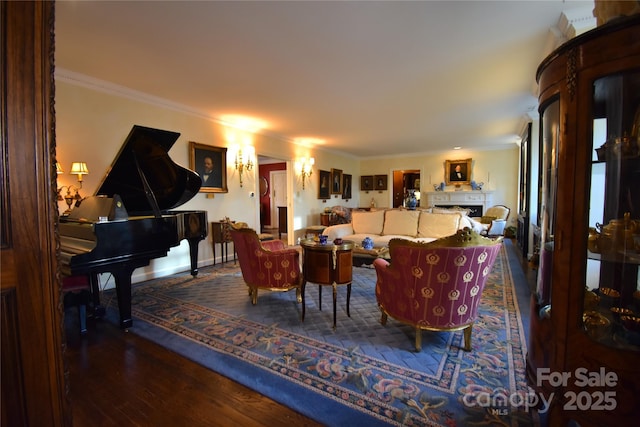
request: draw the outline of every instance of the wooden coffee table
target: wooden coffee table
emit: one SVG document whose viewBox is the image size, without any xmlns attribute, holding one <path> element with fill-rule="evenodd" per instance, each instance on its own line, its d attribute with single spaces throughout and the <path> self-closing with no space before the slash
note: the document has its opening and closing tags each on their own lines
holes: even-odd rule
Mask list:
<svg viewBox="0 0 640 427">
<path fill-rule="evenodd" d="M 375 247 L 372 249 L 365 249 L 359 245 L 354 245 L 353 251 L 353 265 L 359 267 L 365 264 L 369 265 L 372 264 L 375 259 L 380 258 L 390 260 L 390 256 L 388 247 Z"/>
<path fill-rule="evenodd" d="M 333 329 L 336 330 L 336 311 L 337 285 L 347 285 L 347 297 L 346 306 L 347 314 L 350 318 L 350 313 L 349 309 L 351 290 L 353 263 L 352 250 L 355 244 L 350 241 L 344 241 L 339 245 L 335 245 L 330 242 L 324 245 L 311 239 L 305 239 L 300 242 L 303 254 L 303 279 L 301 292 L 302 296 L 302 319 L 304 322 L 305 310 L 305 288 L 308 281 L 319 285 L 319 307 L 321 311 L 322 286 L 332 286 L 333 292 Z"/>
</svg>

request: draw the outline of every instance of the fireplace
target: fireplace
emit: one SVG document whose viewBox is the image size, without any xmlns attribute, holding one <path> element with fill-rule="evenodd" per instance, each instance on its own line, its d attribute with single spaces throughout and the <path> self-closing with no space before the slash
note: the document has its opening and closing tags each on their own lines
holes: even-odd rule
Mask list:
<svg viewBox="0 0 640 427">
<path fill-rule="evenodd" d="M 473 191 L 441 191 L 427 192 L 427 206 L 443 207 L 450 208 L 455 206 L 470 209 L 469 217 L 481 217 L 486 210 L 493 205 L 493 191 L 488 191 L 484 190 L 480 191 L 475 190 Z"/>
<path fill-rule="evenodd" d="M 457 207 L 467 209 L 469 210 L 469 217 L 482 217 L 483 215 L 483 205 L 464 205 L 462 206 L 454 204 L 449 204 L 447 205 L 435 205 L 435 207 L 444 208 L 448 208 Z"/>
</svg>

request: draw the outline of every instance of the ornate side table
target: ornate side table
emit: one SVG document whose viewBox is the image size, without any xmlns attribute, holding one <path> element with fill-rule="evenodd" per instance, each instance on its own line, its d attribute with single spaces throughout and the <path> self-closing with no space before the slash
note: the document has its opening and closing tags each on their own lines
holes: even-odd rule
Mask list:
<svg viewBox="0 0 640 427">
<path fill-rule="evenodd" d="M 344 241 L 340 244 L 336 245 L 331 242 L 323 245 L 311 239 L 301 240 L 303 256 L 302 310 L 302 320 L 304 320 L 305 312 L 305 288 L 308 281 L 319 285 L 319 307 L 321 311 L 322 289 L 323 286 L 332 286 L 333 292 L 333 329 L 336 330 L 336 309 L 337 285 L 347 285 L 347 299 L 346 303 L 347 315 L 350 317 L 349 305 L 350 301 L 353 265 L 352 250 L 355 244 L 350 241 Z"/>
</svg>

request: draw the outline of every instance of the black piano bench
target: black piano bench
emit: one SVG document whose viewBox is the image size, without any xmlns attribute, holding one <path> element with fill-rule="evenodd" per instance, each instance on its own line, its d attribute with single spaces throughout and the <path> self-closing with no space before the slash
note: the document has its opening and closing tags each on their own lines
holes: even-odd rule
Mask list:
<svg viewBox="0 0 640 427">
<path fill-rule="evenodd" d="M 90 284 L 89 277 L 84 275 L 79 275 L 77 276 L 71 276 L 63 278 L 62 290 L 64 297 L 64 308 L 77 306 L 80 326 L 80 333 L 83 335 L 87 333 L 87 324 L 86 320 L 87 316 L 87 306 L 89 303 L 91 293 L 90 292 Z"/>
</svg>

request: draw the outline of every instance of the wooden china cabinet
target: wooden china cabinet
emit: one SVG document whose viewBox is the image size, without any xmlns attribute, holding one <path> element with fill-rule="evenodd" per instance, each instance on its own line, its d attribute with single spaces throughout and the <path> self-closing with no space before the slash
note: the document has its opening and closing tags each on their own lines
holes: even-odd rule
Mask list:
<svg viewBox="0 0 640 427">
<path fill-rule="evenodd" d="M 638 266 L 640 262 L 640 73 L 640 14 L 610 22 L 565 43 L 544 60 L 538 69 L 541 155 L 539 191 L 540 263 L 536 291 L 531 304 L 532 313 L 527 368 L 530 384 L 539 396 L 554 397 L 548 414 L 548 426 L 567 425 L 571 419 L 583 426 L 610 426 L 635 425 L 640 417 L 640 282 Z"/>
</svg>

